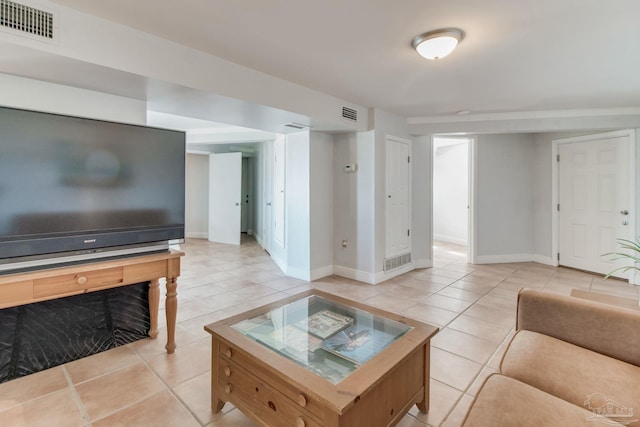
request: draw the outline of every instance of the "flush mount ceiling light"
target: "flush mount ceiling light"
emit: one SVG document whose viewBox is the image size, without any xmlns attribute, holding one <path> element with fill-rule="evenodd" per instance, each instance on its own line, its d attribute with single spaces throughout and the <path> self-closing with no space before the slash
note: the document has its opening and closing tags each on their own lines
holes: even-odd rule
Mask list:
<svg viewBox="0 0 640 427">
<path fill-rule="evenodd" d="M 462 30 L 455 28 L 446 28 L 427 32 L 415 37 L 412 42 L 412 47 L 422 56 L 428 59 L 435 60 L 440 59 L 450 54 L 464 37 L 464 33 Z"/>
</svg>

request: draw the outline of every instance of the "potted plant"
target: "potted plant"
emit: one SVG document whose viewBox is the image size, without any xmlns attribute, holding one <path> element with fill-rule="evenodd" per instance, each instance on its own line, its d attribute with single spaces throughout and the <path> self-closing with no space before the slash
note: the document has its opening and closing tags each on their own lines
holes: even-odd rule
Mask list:
<svg viewBox="0 0 640 427">
<path fill-rule="evenodd" d="M 606 256 L 611 256 L 610 261 L 627 260 L 631 261 L 630 264 L 616 268 L 605 275 L 605 280 L 617 272 L 620 272 L 624 273 L 630 270 L 635 270 L 640 271 L 640 238 L 636 237 L 635 242 L 627 239 L 617 239 L 621 249 L 627 251 L 615 252 L 610 252 L 603 255 Z"/>
</svg>

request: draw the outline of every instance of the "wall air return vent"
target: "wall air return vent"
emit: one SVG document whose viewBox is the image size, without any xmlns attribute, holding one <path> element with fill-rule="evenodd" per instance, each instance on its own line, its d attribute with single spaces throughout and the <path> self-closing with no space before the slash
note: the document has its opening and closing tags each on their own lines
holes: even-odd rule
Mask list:
<svg viewBox="0 0 640 427">
<path fill-rule="evenodd" d="M 30 35 L 50 39 L 54 39 L 53 26 L 53 14 L 49 12 L 7 0 L 0 0 L 0 28 L 7 28 L 22 32 Z"/>
<path fill-rule="evenodd" d="M 384 272 L 394 270 L 403 266 L 411 263 L 411 253 L 406 253 L 393 257 L 384 259 L 384 269 L 383 267 Z"/>
<path fill-rule="evenodd" d="M 357 110 L 343 106 L 342 109 L 342 118 L 355 122 L 357 122 L 357 117 L 358 113 Z"/>
</svg>

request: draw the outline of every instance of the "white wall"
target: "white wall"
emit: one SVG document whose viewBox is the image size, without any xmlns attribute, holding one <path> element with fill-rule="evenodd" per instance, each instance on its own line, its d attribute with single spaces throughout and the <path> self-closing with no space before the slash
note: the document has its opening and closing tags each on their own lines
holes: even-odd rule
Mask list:
<svg viewBox="0 0 640 427">
<path fill-rule="evenodd" d="M 412 177 L 412 231 L 413 235 L 412 244 L 412 256 L 414 264 L 416 268 L 424 268 L 432 266 L 433 260 L 431 241 L 431 224 L 432 196 L 431 173 L 432 143 L 430 135 L 429 136 L 418 137 L 413 140 L 412 155 L 413 160 Z"/>
<path fill-rule="evenodd" d="M 146 103 L 142 101 L 103 93 L 54 84 L 36 80 L 2 74 L 0 74 L 0 105 L 11 107 L 104 120 L 133 124 L 146 125 Z"/>
<path fill-rule="evenodd" d="M 333 216 L 334 212 L 333 177 L 334 172 L 333 168 L 334 148 L 333 136 L 329 134 L 320 132 L 310 132 L 310 160 L 309 164 L 310 186 L 309 190 L 310 198 L 310 259 L 311 279 L 315 280 L 333 274 L 334 251 L 333 238 Z"/>
<path fill-rule="evenodd" d="M 476 263 L 531 261 L 533 257 L 533 196 L 532 192 L 533 182 L 533 136 L 529 134 L 507 134 L 503 135 L 479 135 L 477 141 L 477 167 L 476 240 Z"/>
<path fill-rule="evenodd" d="M 185 196 L 185 234 L 187 238 L 200 238 L 204 239 L 208 238 L 208 212 L 209 190 L 209 155 L 204 155 L 187 153 L 186 157 Z"/>
<path fill-rule="evenodd" d="M 45 0 L 39 0 L 41 7 L 58 11 L 57 42 L 47 43 L 7 32 L 0 32 L 0 44 L 5 44 L 0 50 L 10 59 L 10 51 L 18 51 L 21 57 L 32 57 L 43 62 L 55 55 L 63 59 L 51 61 L 58 67 L 52 67 L 51 72 L 55 72 L 68 60 L 79 68 L 78 83 L 99 85 L 95 77 L 86 74 L 92 64 L 101 67 L 98 71 L 108 77 L 121 79 L 133 89 L 139 91 L 141 97 L 154 95 L 157 106 L 165 107 L 178 98 L 170 94 L 163 99 L 168 84 L 180 85 L 185 98 L 191 96 L 187 88 L 203 91 L 220 96 L 217 101 L 223 104 L 228 101 L 234 108 L 220 108 L 216 111 L 221 115 L 216 121 L 258 128 L 257 122 L 262 118 L 252 106 L 268 106 L 274 110 L 261 109 L 262 113 L 281 117 L 280 125 L 289 121 L 305 121 L 307 117 L 313 117 L 318 123 L 326 121 L 342 124 L 342 129 L 366 130 L 366 108 L 362 107 L 268 74 L 238 65 L 207 53 L 180 45 L 133 28 L 118 24 Z M 357 110 L 361 119 L 357 124 L 347 123 L 338 116 L 343 105 Z M 131 74 L 126 76 L 113 70 Z M 212 118 L 193 115 L 205 119 Z M 242 100 L 245 104 L 233 101 Z M 59 78 L 66 78 L 62 73 Z M 198 113 L 197 107 L 193 112 Z"/>
<path fill-rule="evenodd" d="M 534 147 L 534 154 L 532 160 L 534 168 L 533 187 L 532 191 L 533 197 L 533 240 L 534 260 L 547 264 L 553 264 L 552 243 L 552 217 L 554 213 L 552 205 L 552 170 L 554 163 L 552 153 L 553 140 L 569 138 L 600 133 L 601 131 L 595 130 L 587 132 L 559 132 L 539 133 L 533 135 Z M 640 179 L 636 174 L 636 188 L 639 189 Z M 636 211 L 636 221 L 640 220 L 640 212 Z M 638 149 L 638 142 L 636 142 L 636 153 Z M 637 153 L 635 159 L 638 163 Z M 640 202 L 638 198 L 636 203 Z"/>
<path fill-rule="evenodd" d="M 412 242 L 412 252 L 415 262 L 405 269 L 386 273 L 382 271 L 385 256 L 386 168 L 386 141 L 388 136 L 411 140 L 405 119 L 381 110 L 373 110 L 369 121 L 374 124 L 374 129 L 366 132 L 335 134 L 334 139 L 334 268 L 335 274 L 374 284 L 381 282 L 411 268 L 430 266 L 431 250 L 428 242 L 430 238 L 430 178 L 431 146 L 430 139 L 426 137 L 415 139 L 419 142 L 415 153 L 412 152 Z M 344 172 L 345 164 L 357 164 L 357 172 Z M 343 240 L 347 242 L 347 248 L 340 247 Z"/>
<path fill-rule="evenodd" d="M 382 272 L 386 255 L 386 205 L 387 201 L 386 192 L 386 146 L 387 136 L 392 136 L 404 139 L 411 140 L 411 136 L 408 131 L 407 119 L 379 109 L 373 109 L 373 123 L 375 131 L 375 181 L 374 188 L 375 208 L 374 212 L 375 242 L 374 269 L 376 277 L 375 283 L 381 282 L 405 270 L 400 270 L 386 274 Z M 416 236 L 412 233 L 412 240 L 422 238 L 421 236 Z M 412 168 L 421 166 L 413 164 Z"/>
<path fill-rule="evenodd" d="M 338 134 L 334 135 L 333 187 L 334 201 L 334 211 L 333 215 L 334 227 L 334 272 L 339 275 L 369 282 L 374 280 L 375 235 L 374 210 L 375 152 L 375 138 L 374 131 Z M 358 169 L 354 172 L 345 172 L 343 166 L 347 164 L 356 164 Z M 347 243 L 347 247 L 342 249 L 341 244 L 344 239 Z"/>
<path fill-rule="evenodd" d="M 310 259 L 310 142 L 309 131 L 287 134 L 286 139 L 286 166 L 285 239 L 285 248 L 287 256 L 285 273 L 290 276 L 304 280 L 310 280 L 310 270 L 311 266 Z"/>
<path fill-rule="evenodd" d="M 433 219 L 434 239 L 462 245 L 468 245 L 468 195 L 469 191 L 468 172 L 468 146 L 469 140 L 465 138 L 434 138 L 433 160 Z"/>
</svg>

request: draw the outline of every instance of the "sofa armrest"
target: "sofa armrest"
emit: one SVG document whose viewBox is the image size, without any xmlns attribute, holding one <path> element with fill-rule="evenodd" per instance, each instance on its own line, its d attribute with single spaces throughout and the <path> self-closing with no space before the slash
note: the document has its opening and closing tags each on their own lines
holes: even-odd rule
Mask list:
<svg viewBox="0 0 640 427">
<path fill-rule="evenodd" d="M 519 292 L 518 299 L 516 325 L 517 330 L 527 330 L 547 335 L 602 354 L 636 365 L 640 367 L 640 311 L 625 309 L 583 299 L 530 289 L 524 289 Z"/>
</svg>

